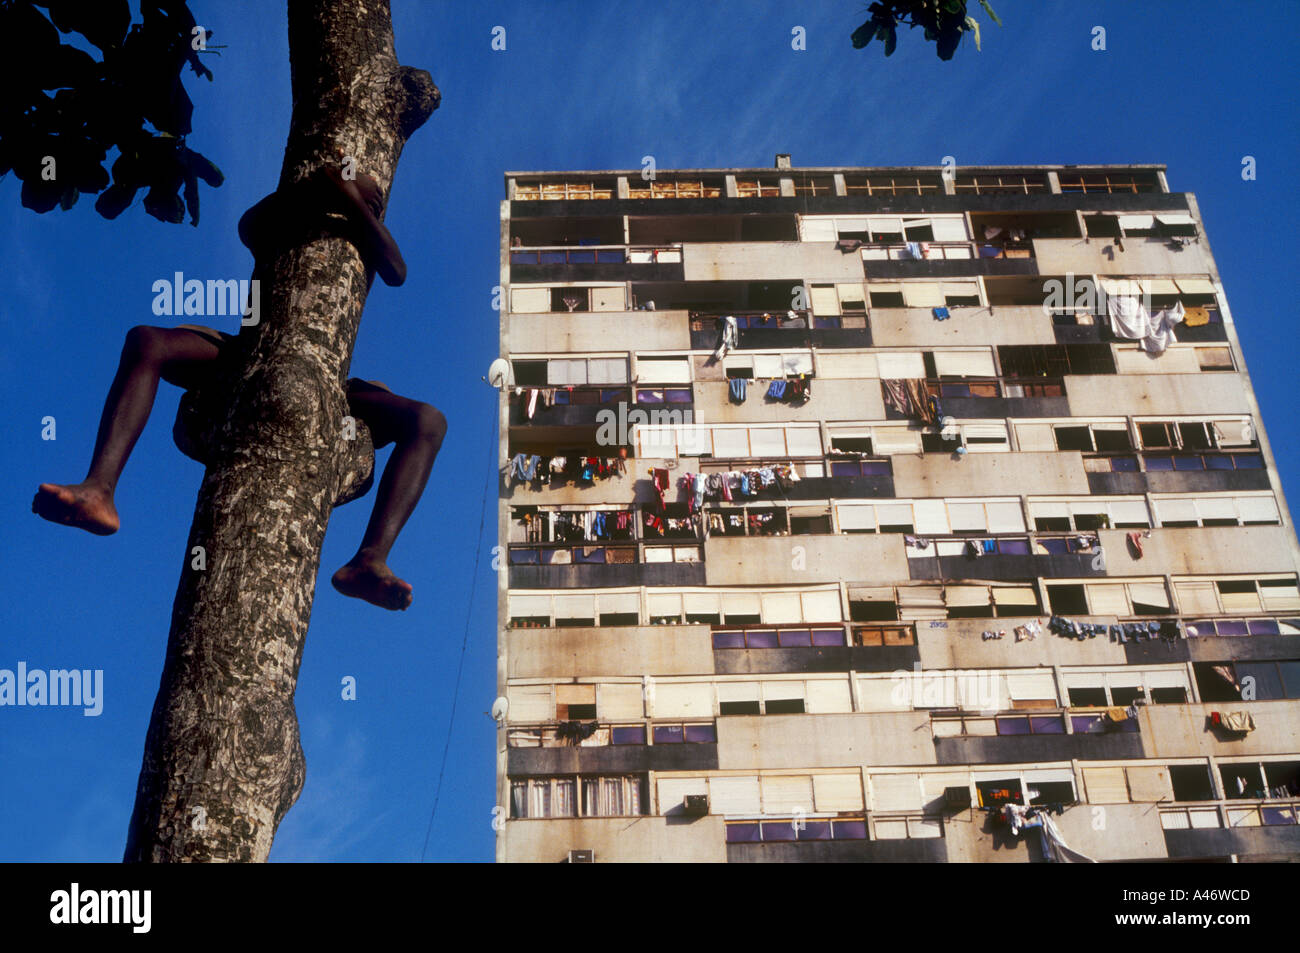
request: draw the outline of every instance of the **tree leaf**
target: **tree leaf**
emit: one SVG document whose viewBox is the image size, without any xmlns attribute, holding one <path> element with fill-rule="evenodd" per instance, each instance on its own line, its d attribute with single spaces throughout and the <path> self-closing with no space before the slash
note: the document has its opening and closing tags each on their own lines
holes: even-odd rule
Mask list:
<svg viewBox="0 0 1300 953">
<path fill-rule="evenodd" d="M 960 43 L 962 32 L 961 28 L 953 28 L 940 35 L 936 42 L 936 51 L 939 58 L 946 61 L 952 58 Z"/>
<path fill-rule="evenodd" d="M 999 18 L 987 0 L 980 0 L 980 4 L 988 16 L 992 19 L 994 23 L 1000 27 L 1003 26 Z"/>
<path fill-rule="evenodd" d="M 966 28 L 973 33 L 973 38 L 978 52 L 981 48 L 981 41 L 979 24 L 973 17 L 965 16 L 965 24 Z"/>
<path fill-rule="evenodd" d="M 884 52 L 887 57 L 892 55 L 896 48 L 897 42 L 897 34 L 896 27 L 891 25 L 888 29 L 884 42 Z"/>
<path fill-rule="evenodd" d="M 852 33 L 851 38 L 852 45 L 856 49 L 861 49 L 868 45 L 874 37 L 876 33 L 876 26 L 874 22 L 869 20 L 861 25 Z"/>
</svg>

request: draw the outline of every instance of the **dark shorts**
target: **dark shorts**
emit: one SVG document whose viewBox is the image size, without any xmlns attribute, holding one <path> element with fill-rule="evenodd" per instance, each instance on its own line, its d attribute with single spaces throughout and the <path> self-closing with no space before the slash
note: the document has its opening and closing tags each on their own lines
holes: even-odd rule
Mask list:
<svg viewBox="0 0 1300 953">
<path fill-rule="evenodd" d="M 199 335 L 212 342 L 222 349 L 232 345 L 237 341 L 237 336 L 223 331 L 203 326 L 183 324 L 176 327 Z M 357 378 L 349 378 L 346 383 L 347 392 L 371 390 L 381 390 L 391 393 L 390 389 L 380 381 L 369 381 Z"/>
</svg>

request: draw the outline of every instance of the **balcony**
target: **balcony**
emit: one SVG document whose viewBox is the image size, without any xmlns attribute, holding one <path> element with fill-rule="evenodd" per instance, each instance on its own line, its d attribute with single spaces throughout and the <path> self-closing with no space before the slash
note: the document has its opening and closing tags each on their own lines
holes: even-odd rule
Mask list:
<svg viewBox="0 0 1300 953">
<path fill-rule="evenodd" d="M 1271 485 L 1263 456 L 1257 450 L 1239 452 L 1217 451 L 1149 452 L 1084 456 L 1090 493 L 1097 495 L 1216 491 L 1268 490 Z"/>
<path fill-rule="evenodd" d="M 1103 712 L 1077 709 L 1041 709 L 1043 710 L 1007 712 L 997 716 L 956 717 L 936 714 L 932 722 L 937 763 L 963 765 L 983 763 L 997 764 L 1081 760 L 1141 759 L 1145 756 L 1136 718 L 1118 723 L 1123 728 L 1107 730 Z M 942 734 L 958 723 L 995 721 L 994 733 L 968 734 Z M 1067 720 L 1072 731 L 1067 731 Z"/>
<path fill-rule="evenodd" d="M 983 579 L 1009 581 L 1040 577 L 1088 577 L 1106 575 L 1104 565 L 1098 566 L 1096 556 L 1099 548 L 1093 545 L 1083 546 L 1078 540 L 1091 538 L 1091 534 L 990 536 L 964 534 L 944 537 L 926 537 L 930 545 L 923 549 L 908 547 L 909 578 L 916 580 L 942 580 Z"/>
<path fill-rule="evenodd" d="M 718 323 L 723 316 L 735 317 L 738 325 L 738 350 L 755 349 L 816 348 L 864 348 L 872 345 L 870 326 L 865 313 L 842 315 L 815 315 L 809 310 L 783 311 L 690 311 L 690 338 L 692 350 L 714 349 L 717 345 L 719 333 Z"/>
<path fill-rule="evenodd" d="M 926 392 L 940 401 L 942 415 L 960 419 L 1068 417 L 1070 412 L 1063 378 L 1039 378 L 1018 380 L 991 378 L 974 379 L 926 378 Z M 887 420 L 915 420 L 915 415 L 901 412 L 890 404 L 887 391 L 882 383 L 882 396 L 884 400 Z"/>
<path fill-rule="evenodd" d="M 866 278 L 938 278 L 980 275 L 999 276 L 1030 276 L 1039 274 L 1032 243 L 1027 241 L 985 242 L 957 241 L 927 241 L 923 242 L 873 242 L 860 249 Z"/>
<path fill-rule="evenodd" d="M 511 281 L 521 283 L 556 281 L 619 281 L 632 279 L 656 281 L 675 281 L 683 278 L 683 255 L 681 243 L 662 245 L 571 245 L 512 247 L 510 251 Z"/>
<path fill-rule="evenodd" d="M 702 548 L 696 540 L 676 540 L 657 544 L 586 542 L 577 545 L 555 544 L 512 544 L 509 550 L 509 588 L 516 589 L 594 588 L 633 586 L 698 586 L 706 583 Z"/>
</svg>

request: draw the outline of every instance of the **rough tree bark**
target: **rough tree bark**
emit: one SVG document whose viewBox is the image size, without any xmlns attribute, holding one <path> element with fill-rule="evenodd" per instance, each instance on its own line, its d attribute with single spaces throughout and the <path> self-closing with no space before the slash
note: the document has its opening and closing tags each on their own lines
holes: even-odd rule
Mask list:
<svg viewBox="0 0 1300 953">
<path fill-rule="evenodd" d="M 356 491 L 365 450 L 344 440 L 345 382 L 368 286 L 363 262 L 351 242 L 318 231 L 256 266 L 261 283 L 261 322 L 240 332 L 242 357 L 232 366 L 218 423 L 206 428 L 205 471 L 174 605 L 161 686 L 153 709 L 124 860 L 131 861 L 265 861 L 276 829 L 301 792 L 306 772 L 293 701 L 328 518 L 335 503 Z M 388 0 L 288 0 L 288 20 L 294 109 L 279 183 L 295 182 L 343 154 L 378 182 L 386 198 L 404 142 L 436 110 L 440 95 L 427 72 L 399 66 L 395 54 Z M 190 554 L 202 546 L 207 568 L 196 570 Z"/>
</svg>

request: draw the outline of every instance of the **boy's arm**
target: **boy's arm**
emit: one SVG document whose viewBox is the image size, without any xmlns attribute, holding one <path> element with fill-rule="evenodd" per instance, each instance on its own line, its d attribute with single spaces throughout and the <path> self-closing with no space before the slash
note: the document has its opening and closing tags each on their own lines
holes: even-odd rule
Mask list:
<svg viewBox="0 0 1300 953">
<path fill-rule="evenodd" d="M 405 282 L 406 266 L 396 242 L 378 217 L 384 210 L 378 186 L 372 178 L 363 174 L 347 180 L 332 166 L 326 165 L 324 170 L 344 195 L 349 207 L 349 216 L 358 227 L 363 255 L 388 286 L 398 286 Z"/>
</svg>

